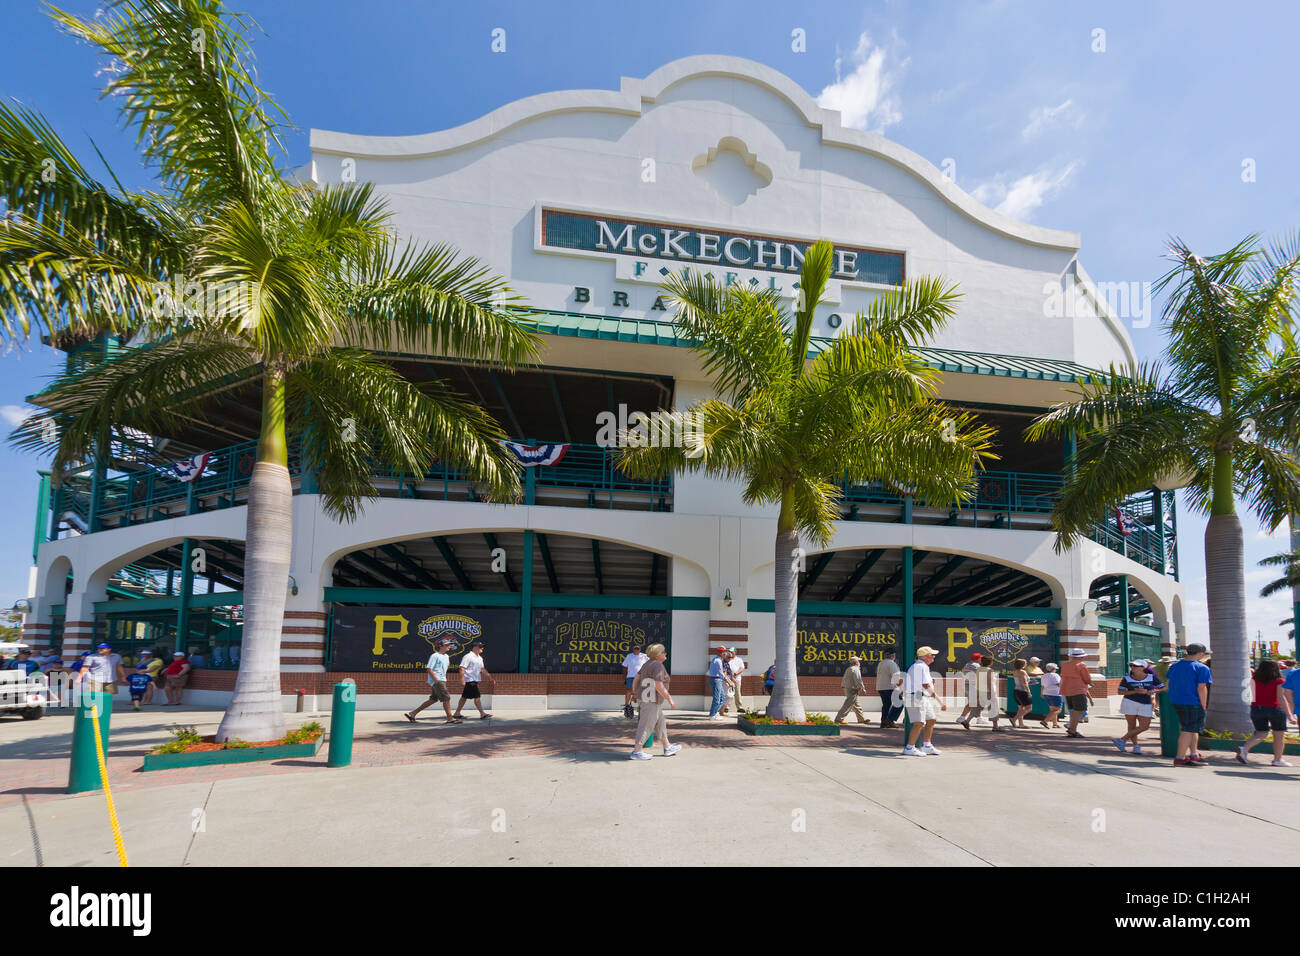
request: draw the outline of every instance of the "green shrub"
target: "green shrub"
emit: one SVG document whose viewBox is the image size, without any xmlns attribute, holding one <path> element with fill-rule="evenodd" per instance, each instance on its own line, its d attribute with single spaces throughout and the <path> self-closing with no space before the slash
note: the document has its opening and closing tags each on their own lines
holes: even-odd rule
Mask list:
<svg viewBox="0 0 1300 956">
<path fill-rule="evenodd" d="M 223 749 L 239 749 L 248 748 L 252 746 L 250 743 L 239 738 L 231 738 L 225 742 Z"/>
</svg>

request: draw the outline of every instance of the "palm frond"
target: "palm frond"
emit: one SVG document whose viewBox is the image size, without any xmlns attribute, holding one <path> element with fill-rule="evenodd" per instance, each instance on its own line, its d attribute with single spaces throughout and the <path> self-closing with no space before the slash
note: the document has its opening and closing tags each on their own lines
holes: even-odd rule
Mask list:
<svg viewBox="0 0 1300 956">
<path fill-rule="evenodd" d="M 807 357 L 812 325 L 816 308 L 820 305 L 832 271 L 833 245 L 825 240 L 820 240 L 809 247 L 802 263 L 794 322 L 789 341 L 789 352 L 793 368 L 797 372 L 803 369 Z"/>
<path fill-rule="evenodd" d="M 873 333 L 906 346 L 914 346 L 932 340 L 956 314 L 956 306 L 962 296 L 955 283 L 948 283 L 938 277 L 923 277 L 906 282 L 903 286 L 883 292 L 870 304 L 866 312 L 858 315 L 849 330 L 851 334 Z"/>
</svg>

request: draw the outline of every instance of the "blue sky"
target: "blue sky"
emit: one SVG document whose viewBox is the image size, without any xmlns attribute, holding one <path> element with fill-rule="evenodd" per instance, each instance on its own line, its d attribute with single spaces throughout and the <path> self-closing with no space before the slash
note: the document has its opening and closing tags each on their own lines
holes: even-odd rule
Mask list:
<svg viewBox="0 0 1300 956">
<path fill-rule="evenodd" d="M 1171 234 L 1204 253 L 1220 252 L 1251 232 L 1269 237 L 1300 226 L 1300 181 L 1293 175 L 1300 144 L 1293 103 L 1293 38 L 1300 33 L 1300 5 L 1285 3 L 1118 2 L 1072 6 L 1003 0 L 981 3 L 710 2 L 441 4 L 414 0 L 318 0 L 311 4 L 248 0 L 234 7 L 252 13 L 266 34 L 252 40 L 260 78 L 298 126 L 286 136 L 293 164 L 305 162 L 310 127 L 371 134 L 412 134 L 457 125 L 525 95 L 568 88 L 616 89 L 621 75 L 644 76 L 670 59 L 707 52 L 746 56 L 780 70 L 844 113 L 846 122 L 882 133 L 940 165 L 951 159 L 958 185 L 1011 216 L 1083 234 L 1081 261 L 1098 282 L 1152 282 L 1166 270 L 1161 255 Z M 81 156 L 90 157 L 92 137 L 129 187 L 151 182 L 117 123 L 112 103 L 98 101 L 97 61 L 91 51 L 57 32 L 35 0 L 7 0 L 7 49 L 0 61 L 0 93 L 42 111 Z M 10 527 L 0 554 L 0 607 L 27 594 L 38 461 L 4 447 L 0 452 L 0 494 L 9 501 Z M 35 344 L 0 355 L 0 413 L 13 422 L 24 401 L 59 365 L 56 354 Z M 1204 635 L 1203 519 L 1180 511 L 1180 550 L 1192 633 Z M 1248 597 L 1269 577 L 1254 562 L 1285 547 L 1285 525 L 1272 540 L 1245 514 Z M 1276 622 L 1290 613 L 1288 599 L 1251 600 L 1249 630 L 1280 638 Z M 1129 330 L 1143 358 L 1160 351 L 1158 323 Z M 98 4 L 68 0 L 70 11 L 92 15 Z M 492 30 L 505 30 L 505 52 L 491 50 Z M 791 50 L 794 30 L 804 31 L 806 50 Z M 1253 162 L 1254 182 L 1242 181 L 1245 161 Z"/>
</svg>

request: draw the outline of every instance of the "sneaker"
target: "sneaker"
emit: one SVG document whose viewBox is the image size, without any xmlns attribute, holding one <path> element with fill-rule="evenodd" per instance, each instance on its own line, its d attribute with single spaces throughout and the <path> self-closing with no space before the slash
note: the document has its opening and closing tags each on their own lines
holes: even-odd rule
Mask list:
<svg viewBox="0 0 1300 956">
<path fill-rule="evenodd" d="M 1143 751 L 1140 745 L 1134 744 L 1131 752 L 1136 755 L 1142 755 Z"/>
<path fill-rule="evenodd" d="M 710 720 L 721 721 L 725 721 L 729 718 L 720 713 L 713 716 Z"/>
<path fill-rule="evenodd" d="M 1249 760 L 1244 746 L 1236 748 L 1235 754 L 1235 758 L 1239 763 L 1248 764 Z"/>
<path fill-rule="evenodd" d="M 1195 762 L 1186 758 L 1178 758 L 1176 757 L 1173 762 L 1174 767 L 1196 766 Z"/>
<path fill-rule="evenodd" d="M 924 743 L 920 749 L 921 752 L 926 755 L 940 755 L 941 751 L 936 748 L 930 743 Z"/>
<path fill-rule="evenodd" d="M 1293 765 L 1289 762 L 1281 759 L 1276 759 L 1271 762 L 1270 766 L 1279 767 L 1289 767 Z"/>
<path fill-rule="evenodd" d="M 650 754 L 640 750 L 631 752 L 630 759 L 637 760 L 648 760 L 652 759 Z"/>
<path fill-rule="evenodd" d="M 902 753 L 909 756 L 919 756 L 924 755 L 923 752 L 912 745 L 906 745 Z"/>
<path fill-rule="evenodd" d="M 678 744 L 672 744 L 665 748 L 664 756 L 671 756 L 679 753 L 682 749 L 682 745 Z"/>
<path fill-rule="evenodd" d="M 1119 738 L 1113 738 L 1113 742 L 1121 752 L 1127 752 L 1126 746 L 1128 741 L 1121 737 Z"/>
<path fill-rule="evenodd" d="M 958 725 L 963 727 L 963 729 L 968 731 L 970 729 L 969 720 L 958 719 L 956 722 Z"/>
<path fill-rule="evenodd" d="M 1203 764 L 1206 762 L 1203 754 L 1198 751 L 1189 755 L 1189 759 L 1193 762 L 1199 764 Z"/>
<path fill-rule="evenodd" d="M 134 710 L 139 711 L 141 710 L 141 706 L 138 702 L 133 705 Z"/>
<path fill-rule="evenodd" d="M 409 722 L 416 723 L 416 718 L 410 712 L 406 712 L 402 714 Z"/>
</svg>

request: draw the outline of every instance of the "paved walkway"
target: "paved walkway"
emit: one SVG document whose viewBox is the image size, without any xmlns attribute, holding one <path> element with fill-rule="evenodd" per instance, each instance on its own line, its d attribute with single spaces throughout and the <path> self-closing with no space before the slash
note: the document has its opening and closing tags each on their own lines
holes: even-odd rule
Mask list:
<svg viewBox="0 0 1300 956">
<path fill-rule="evenodd" d="M 210 733 L 220 719 L 220 710 L 115 713 L 109 770 L 128 851 L 134 865 L 507 864 L 683 865 L 734 862 L 738 853 L 779 866 L 837 863 L 975 865 L 1033 864 L 1124 865 L 1134 861 L 1134 847 L 1158 847 L 1163 865 L 1257 865 L 1259 846 L 1270 846 L 1279 860 L 1300 853 L 1300 770 L 1238 765 L 1225 753 L 1211 755 L 1211 767 L 1183 770 L 1160 758 L 1153 735 L 1151 757 L 1120 754 L 1108 740 L 1120 727 L 1118 718 L 1094 717 L 1082 742 L 1040 729 L 994 734 L 942 725 L 935 738 L 943 756 L 902 758 L 897 733 L 847 725 L 841 738 L 753 738 L 689 712 L 675 715 L 669 733 L 686 748 L 677 757 L 629 761 L 629 725 L 617 716 L 572 712 L 523 714 L 449 727 L 436 718 L 412 726 L 397 713 L 359 712 L 352 768 L 329 770 L 324 757 L 145 773 L 138 770 L 147 748 L 165 738 L 165 724 L 186 723 Z M 0 721 L 0 864 L 116 865 L 102 793 L 65 796 L 71 718 L 55 714 L 36 722 Z"/>
</svg>

